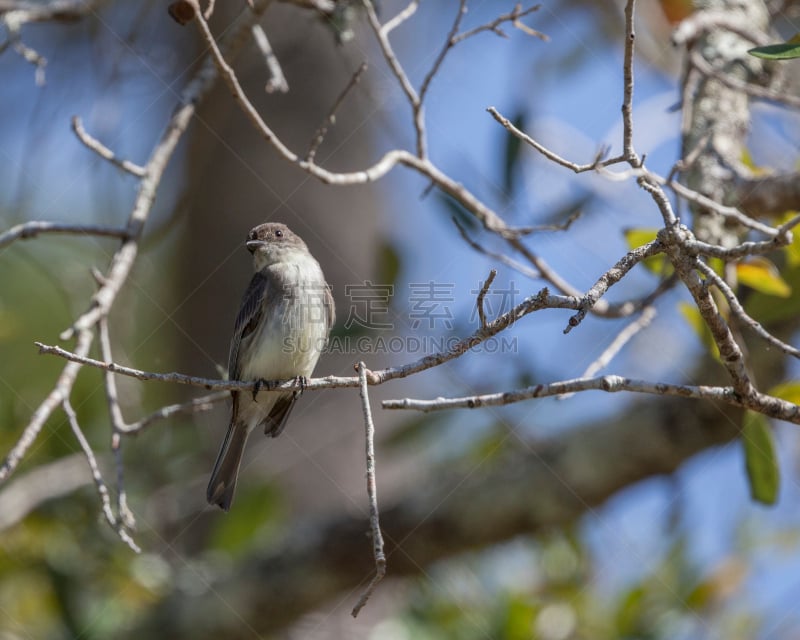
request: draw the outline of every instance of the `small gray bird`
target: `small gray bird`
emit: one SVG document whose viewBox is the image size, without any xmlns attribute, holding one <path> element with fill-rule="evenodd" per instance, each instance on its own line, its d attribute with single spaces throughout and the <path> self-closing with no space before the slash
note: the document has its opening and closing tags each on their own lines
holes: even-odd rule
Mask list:
<svg viewBox="0 0 800 640">
<path fill-rule="evenodd" d="M 245 244 L 254 257 L 254 274 L 241 302 L 230 347 L 228 371 L 230 380 L 244 381 L 302 379 L 312 374 L 335 320 L 334 302 L 320 266 L 303 241 L 283 223 L 264 223 L 252 229 Z M 232 391 L 232 412 L 229 426 L 214 466 L 207 490 L 207 501 L 228 511 L 232 502 L 239 468 L 247 437 L 257 427 L 263 426 L 266 436 L 277 437 L 282 432 L 299 392 L 259 393 Z"/>
</svg>

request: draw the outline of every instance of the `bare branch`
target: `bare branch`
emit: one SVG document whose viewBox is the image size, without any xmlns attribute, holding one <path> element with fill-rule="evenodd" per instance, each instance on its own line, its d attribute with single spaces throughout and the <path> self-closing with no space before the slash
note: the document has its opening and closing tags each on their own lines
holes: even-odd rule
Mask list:
<svg viewBox="0 0 800 640">
<path fill-rule="evenodd" d="M 420 103 L 424 101 L 427 92 L 434 77 L 438 72 L 448 53 L 457 42 L 456 37 L 462 20 L 467 11 L 466 0 L 459 0 L 458 8 L 450 30 L 444 44 L 423 80 L 419 93 L 419 97 Z"/>
<path fill-rule="evenodd" d="M 13 49 L 26 61 L 35 67 L 35 74 L 34 76 L 36 85 L 40 87 L 45 85 L 46 80 L 45 71 L 47 63 L 47 59 L 37 51 L 19 40 L 13 41 Z"/>
<path fill-rule="evenodd" d="M 525 276 L 531 279 L 536 280 L 542 277 L 540 273 L 515 260 L 504 254 L 490 251 L 468 236 L 466 231 L 456 218 L 452 218 L 453 222 L 456 226 L 461 236 L 475 251 L 494 259 L 511 268 Z"/>
<path fill-rule="evenodd" d="M 375 566 L 375 574 L 356 604 L 352 611 L 352 616 L 356 618 L 360 611 L 366 604 L 378 583 L 382 580 L 386 572 L 386 556 L 384 550 L 384 542 L 380 527 L 375 472 L 374 427 L 368 392 L 368 371 L 363 361 L 357 365 L 361 400 L 365 426 L 366 468 L 367 490 L 369 500 L 370 516 L 370 532 L 372 540 Z"/>
<path fill-rule="evenodd" d="M 645 259 L 663 251 L 663 245 L 657 240 L 630 251 L 611 268 L 603 274 L 583 298 L 581 306 L 577 313 L 570 318 L 568 325 L 564 330 L 564 334 L 568 333 L 582 321 L 586 314 L 606 292 L 609 288 L 618 282 L 637 264 Z"/>
<path fill-rule="evenodd" d="M 700 255 L 719 258 L 728 261 L 738 260 L 745 257 L 770 253 L 790 244 L 792 237 L 790 233 L 784 232 L 766 241 L 745 241 L 734 247 L 727 248 L 696 240 L 686 240 L 685 249 Z"/>
<path fill-rule="evenodd" d="M 392 72 L 400 84 L 409 102 L 414 106 L 418 105 L 420 101 L 416 91 L 398 60 L 389 41 L 388 33 L 398 25 L 395 22 L 397 16 L 384 27 L 382 27 L 379 20 L 374 7 L 370 0 L 363 0 L 363 2 L 370 25 L 377 36 L 382 53 Z M 405 19 L 416 10 L 416 6 L 408 15 L 405 15 L 409 8 L 408 6 L 400 15 Z"/>
<path fill-rule="evenodd" d="M 367 68 L 367 64 L 363 62 L 351 77 L 348 83 L 336 99 L 325 119 L 318 129 L 309 147 L 306 157 L 306 162 L 313 163 L 315 157 L 318 149 L 322 143 L 329 127 L 334 125 L 336 120 L 336 113 L 343 102 L 349 93 L 358 83 L 361 77 Z"/>
<path fill-rule="evenodd" d="M 757 321 L 748 315 L 733 291 L 725 281 L 709 266 L 701 261 L 698 261 L 697 268 L 703 273 L 705 277 L 711 281 L 724 296 L 728 303 L 732 313 L 746 326 L 753 330 L 758 336 L 787 354 L 796 358 L 800 358 L 800 350 L 782 341 L 770 333 Z"/>
<path fill-rule="evenodd" d="M 636 335 L 649 326 L 656 315 L 656 309 L 652 306 L 643 308 L 641 315 L 626 326 L 623 330 L 619 332 L 615 338 L 596 360 L 588 366 L 581 377 L 585 378 L 592 377 L 601 370 L 608 366 L 611 361 Z"/>
<path fill-rule="evenodd" d="M 733 336 L 728 325 L 720 314 L 713 298 L 710 294 L 707 281 L 702 281 L 697 273 L 698 259 L 691 254 L 686 253 L 683 247 L 684 243 L 694 239 L 692 232 L 683 225 L 677 224 L 663 228 L 658 235 L 677 273 L 691 294 L 705 323 L 709 328 L 720 353 L 720 359 L 730 377 L 737 394 L 749 401 L 757 394 L 746 368 L 742 351 Z M 748 408 L 754 408 L 748 404 Z"/>
<path fill-rule="evenodd" d="M 289 86 L 282 69 L 281 65 L 273 51 L 266 34 L 260 24 L 256 23 L 252 27 L 252 33 L 255 42 L 264 57 L 267 67 L 270 73 L 270 77 L 265 86 L 265 92 L 270 93 L 277 92 L 286 94 L 289 90 Z"/>
<path fill-rule="evenodd" d="M 419 5 L 419 0 L 411 0 L 408 5 L 391 19 L 384 24 L 382 28 L 383 33 L 387 36 L 390 32 L 398 27 L 415 13 Z"/>
<path fill-rule="evenodd" d="M 145 175 L 145 168 L 128 160 L 121 160 L 117 158 L 113 152 L 99 141 L 86 132 L 81 119 L 79 116 L 73 116 L 72 121 L 72 129 L 80 141 L 89 149 L 115 166 L 135 176 L 140 178 Z"/>
<path fill-rule="evenodd" d="M 58 378 L 54 387 L 34 412 L 30 420 L 16 443 L 8 454 L 0 467 L 0 483 L 6 481 L 16 469 L 18 465 L 38 436 L 44 424 L 56 408 L 60 406 L 65 398 L 69 396 L 76 377 L 81 368 L 80 363 L 70 362 L 64 368 Z M 76 354 L 88 353 L 93 337 L 91 331 L 83 331 L 78 336 L 75 348 Z"/>
<path fill-rule="evenodd" d="M 622 110 L 623 128 L 623 156 L 630 165 L 637 168 L 643 164 L 643 160 L 638 157 L 633 145 L 633 111 L 634 73 L 633 67 L 634 61 L 634 53 L 635 31 L 634 25 L 635 15 L 635 0 L 627 0 L 625 8 L 625 38 L 623 72 L 623 81 L 624 85 Z"/>
<path fill-rule="evenodd" d="M 477 297 L 476 305 L 479 316 L 479 325 L 481 329 L 485 329 L 487 325 L 484 306 L 484 300 L 487 293 L 497 274 L 496 269 L 491 269 L 489 275 L 483 285 Z"/>
<path fill-rule="evenodd" d="M 35 2 L 23 0 L 0 0 L 0 14 L 14 13 L 14 20 L 20 24 L 30 22 L 61 21 L 67 22 L 78 20 L 93 12 L 105 0 L 49 0 L 45 2 Z"/>
<path fill-rule="evenodd" d="M 74 410 L 71 405 L 68 398 L 64 398 L 61 404 L 70 424 L 72 430 L 84 453 L 100 498 L 104 515 L 107 522 L 120 538 L 124 542 L 136 553 L 142 552 L 125 529 L 125 525 L 114 516 L 111 507 L 109 493 L 106 485 L 98 466 L 92 449 L 81 429 Z"/>
<path fill-rule="evenodd" d="M 159 421 L 168 419 L 176 415 L 187 414 L 193 414 L 210 410 L 219 404 L 229 399 L 231 394 L 227 391 L 219 391 L 214 393 L 199 397 L 183 403 L 168 405 L 163 407 L 135 422 L 124 427 L 124 433 L 129 434 L 136 433 L 146 428 Z"/>
<path fill-rule="evenodd" d="M 0 235 L 0 249 L 19 239 L 29 239 L 34 238 L 41 234 L 60 234 L 120 238 L 125 240 L 128 236 L 127 229 L 115 227 L 41 221 L 33 221 L 16 225 Z"/>
<path fill-rule="evenodd" d="M 412 109 L 416 136 L 416 156 L 423 160 L 427 158 L 427 144 L 424 119 L 424 110 L 422 102 L 422 94 L 417 93 L 395 53 L 389 39 L 389 30 L 382 27 L 376 13 L 375 8 L 371 0 L 363 0 L 369 23 L 378 40 L 383 56 L 405 95 Z M 463 6 L 464 0 L 460 0 Z"/>
<path fill-rule="evenodd" d="M 506 33 L 499 28 L 503 24 L 509 22 L 516 28 L 531 36 L 536 37 L 544 41 L 550 41 L 548 36 L 520 22 L 522 18 L 539 10 L 541 5 L 533 5 L 525 9 L 522 8 L 522 3 L 517 3 L 514 9 L 510 12 L 499 16 L 493 20 L 470 30 L 459 34 L 451 38 L 451 46 L 480 33 L 489 31 L 501 37 L 508 37 Z"/>
<path fill-rule="evenodd" d="M 601 377 L 583 378 L 536 385 L 518 390 L 455 398 L 439 398 L 432 400 L 421 400 L 408 398 L 387 400 L 382 403 L 383 409 L 398 409 L 428 412 L 461 408 L 472 409 L 493 406 L 502 406 L 531 399 L 555 396 L 584 391 L 595 390 L 613 393 L 624 391 L 657 395 L 665 395 L 721 402 L 734 406 L 753 409 L 768 416 L 800 425 L 800 407 L 790 402 L 762 394 L 743 397 L 732 387 L 680 385 L 640 380 L 614 375 L 607 375 Z"/>
<path fill-rule="evenodd" d="M 666 185 L 679 196 L 687 201 L 701 206 L 711 210 L 727 218 L 734 220 L 743 226 L 760 232 L 768 236 L 775 236 L 777 232 L 774 228 L 751 218 L 735 207 L 722 204 L 676 181 L 671 181 Z"/>
<path fill-rule="evenodd" d="M 112 425 L 111 446 L 117 473 L 117 514 L 126 528 L 135 529 L 135 518 L 127 503 L 127 494 L 124 483 L 124 468 L 121 445 L 121 434 L 128 430 L 122 414 L 114 374 L 108 370 L 104 370 L 104 386 Z M 101 356 L 106 363 L 113 363 L 113 357 L 108 327 L 107 318 L 101 318 L 98 324 Z"/>
<path fill-rule="evenodd" d="M 532 147 L 548 159 L 576 173 L 580 173 L 595 170 L 601 166 L 608 166 L 602 162 L 602 158 L 604 151 L 598 153 L 593 162 L 580 165 L 565 159 L 548 149 L 520 130 L 509 120 L 500 114 L 495 107 L 491 106 L 486 109 L 497 122 L 513 135 Z"/>
</svg>

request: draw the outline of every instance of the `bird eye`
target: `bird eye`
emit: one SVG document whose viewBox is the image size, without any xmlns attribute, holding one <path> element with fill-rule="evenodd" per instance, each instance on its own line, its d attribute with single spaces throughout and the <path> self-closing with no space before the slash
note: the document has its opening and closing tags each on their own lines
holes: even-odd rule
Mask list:
<svg viewBox="0 0 800 640">
<path fill-rule="evenodd" d="M 275 235 L 278 239 L 279 238 L 283 237 L 283 231 L 279 229 L 275 231 Z"/>
<path fill-rule="evenodd" d="M 257 238 L 257 234 L 255 230 L 251 230 L 248 237 L 250 241 L 258 239 Z"/>
</svg>

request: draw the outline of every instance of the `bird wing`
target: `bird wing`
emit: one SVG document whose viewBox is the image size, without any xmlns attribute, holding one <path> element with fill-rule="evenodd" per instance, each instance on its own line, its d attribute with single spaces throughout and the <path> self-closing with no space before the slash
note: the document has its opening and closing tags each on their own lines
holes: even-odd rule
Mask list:
<svg viewBox="0 0 800 640">
<path fill-rule="evenodd" d="M 260 272 L 255 272 L 243 297 L 239 312 L 237 316 L 229 353 L 228 373 L 230 380 L 239 380 L 241 376 L 241 368 L 239 360 L 239 350 L 242 340 L 253 332 L 261 317 L 263 308 L 263 301 L 268 291 L 268 279 Z"/>
<path fill-rule="evenodd" d="M 334 300 L 331 291 L 330 286 L 326 284 L 325 286 L 324 303 L 326 318 L 327 333 L 329 333 L 333 326 L 334 326 L 336 317 Z"/>
</svg>

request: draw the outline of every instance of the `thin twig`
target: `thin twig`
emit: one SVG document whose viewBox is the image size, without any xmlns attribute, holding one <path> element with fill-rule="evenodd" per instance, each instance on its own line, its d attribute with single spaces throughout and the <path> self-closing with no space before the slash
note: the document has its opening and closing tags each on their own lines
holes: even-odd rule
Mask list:
<svg viewBox="0 0 800 640">
<path fill-rule="evenodd" d="M 4 482 L 12 475 L 27 452 L 38 436 L 43 426 L 47 420 L 69 395 L 81 366 L 78 362 L 69 362 L 63 369 L 51 391 L 34 412 L 20 437 L 7 455 L 0 468 L 0 483 Z M 91 331 L 82 331 L 78 336 L 75 347 L 75 355 L 88 353 L 93 337 Z"/>
<path fill-rule="evenodd" d="M 506 14 L 501 15 L 489 22 L 457 35 L 452 40 L 452 46 L 482 32 L 489 31 L 503 38 L 508 38 L 507 34 L 498 27 L 507 22 L 511 22 L 513 27 L 531 36 L 536 37 L 544 41 L 550 41 L 548 36 L 521 23 L 520 20 L 530 14 L 539 10 L 542 5 L 533 5 L 524 10 L 521 3 L 517 3 L 512 11 Z"/>
<path fill-rule="evenodd" d="M 586 314 L 608 290 L 612 286 L 618 282 L 636 265 L 647 258 L 663 251 L 663 246 L 656 240 L 632 250 L 620 259 L 612 268 L 605 272 L 585 295 L 581 307 L 576 314 L 570 318 L 564 333 L 568 333 L 582 321 Z"/>
<path fill-rule="evenodd" d="M 744 308 L 741 304 L 733 291 L 725 281 L 709 266 L 701 261 L 697 261 L 697 267 L 704 275 L 708 279 L 712 282 L 723 295 L 727 301 L 732 313 L 746 326 L 752 330 L 760 337 L 786 354 L 800 359 L 800 350 L 782 341 L 770 333 L 757 321 L 747 314 Z"/>
<path fill-rule="evenodd" d="M 477 297 L 476 304 L 479 317 L 479 325 L 481 329 L 485 329 L 487 325 L 484 306 L 484 300 L 487 293 L 497 274 L 496 269 L 491 269 L 491 270 Z"/>
<path fill-rule="evenodd" d="M 592 377 L 601 370 L 605 368 L 630 340 L 643 330 L 649 326 L 656 315 L 656 311 L 655 307 L 650 306 L 643 309 L 641 315 L 623 328 L 601 354 L 586 369 L 581 377 L 586 378 Z M 566 394 L 559 399 L 565 399 L 574 394 Z"/>
<path fill-rule="evenodd" d="M 94 453 L 78 422 L 76 414 L 70 403 L 68 398 L 64 398 L 61 404 L 70 424 L 72 430 L 82 449 L 93 477 L 98 494 L 100 498 L 104 515 L 107 522 L 120 538 L 124 542 L 136 553 L 140 554 L 141 550 L 128 533 L 123 522 L 115 518 L 111 506 L 109 492 L 98 466 Z"/>
<path fill-rule="evenodd" d="M 709 290 L 707 281 L 702 281 L 697 272 L 698 258 L 685 250 L 684 243 L 695 238 L 689 229 L 679 224 L 673 224 L 659 231 L 658 237 L 677 274 L 690 293 L 704 322 L 709 329 L 720 354 L 720 361 L 726 370 L 737 393 L 744 398 L 751 399 L 758 393 L 750 377 L 742 350 L 722 316 Z M 657 204 L 660 197 L 666 199 L 661 188 L 656 185 L 649 185 L 654 189 L 650 192 Z"/>
<path fill-rule="evenodd" d="M 634 80 L 634 54 L 635 32 L 634 24 L 635 14 L 635 0 L 627 0 L 625 10 L 625 38 L 623 72 L 623 84 L 624 82 L 622 113 L 623 123 L 623 155 L 632 167 L 640 167 L 642 163 L 633 146 L 633 106 Z"/>
<path fill-rule="evenodd" d="M 137 177 L 142 178 L 145 174 L 145 168 L 128 160 L 121 160 L 108 148 L 86 131 L 79 116 L 73 116 L 71 123 L 73 131 L 81 142 L 89 149 L 115 166 Z"/>
<path fill-rule="evenodd" d="M 358 69 L 354 73 L 345 87 L 334 102 L 328 114 L 316 132 L 312 140 L 306 155 L 306 161 L 312 163 L 320 146 L 323 142 L 329 128 L 335 124 L 337 111 L 349 93 L 358 83 L 361 77 L 367 68 L 366 62 L 362 62 Z"/>
<path fill-rule="evenodd" d="M 396 25 L 390 20 L 391 28 L 389 29 L 382 27 L 371 0 L 362 0 L 364 5 L 369 23 L 378 40 L 383 56 L 392 72 L 398 81 L 408 100 L 411 105 L 415 106 L 419 104 L 420 100 L 418 95 L 401 64 L 400 64 L 388 38 L 389 33 Z"/>
<path fill-rule="evenodd" d="M 31 47 L 27 45 L 20 40 L 13 43 L 13 48 L 23 59 L 31 64 L 35 67 L 35 74 L 34 76 L 36 85 L 40 87 L 45 85 L 46 79 L 45 70 L 47 63 L 47 58 Z"/>
<path fill-rule="evenodd" d="M 114 458 L 117 476 L 117 514 L 126 527 L 130 529 L 135 529 L 135 518 L 127 503 L 127 495 L 124 482 L 124 468 L 122 452 L 121 434 L 128 430 L 121 410 L 115 377 L 111 371 L 103 370 L 104 384 L 111 422 L 112 429 L 111 438 L 111 448 Z M 106 363 L 113 363 L 113 357 L 107 319 L 102 317 L 98 323 L 101 356 Z"/>
<path fill-rule="evenodd" d="M 126 228 L 97 225 L 90 225 L 40 221 L 31 221 L 14 226 L 0 235 L 0 249 L 19 239 L 30 239 L 45 233 L 88 236 L 111 237 L 125 239 L 129 236 Z"/>
<path fill-rule="evenodd" d="M 462 20 L 467 11 L 466 0 L 459 0 L 459 4 L 457 9 L 456 14 L 444 44 L 424 78 L 419 91 L 420 104 L 424 100 L 431 83 L 434 77 L 439 71 L 444 60 L 448 53 L 457 42 L 456 37 Z"/>
<path fill-rule="evenodd" d="M 603 150 L 597 154 L 593 162 L 580 165 L 565 159 L 542 145 L 525 133 L 516 127 L 510 120 L 499 113 L 495 107 L 491 106 L 486 109 L 498 123 L 513 135 L 532 147 L 541 154 L 553 162 L 571 170 L 576 173 L 580 173 L 588 171 L 592 171 L 602 166 L 608 165 L 602 161 Z"/>
<path fill-rule="evenodd" d="M 370 514 L 369 518 L 375 566 L 375 574 L 356 604 L 351 613 L 354 618 L 366 604 L 377 585 L 384 578 L 386 571 L 386 557 L 384 551 L 384 542 L 380 527 L 375 471 L 374 426 L 368 392 L 368 371 L 364 362 L 358 362 L 358 374 L 365 428 L 366 469 L 367 489 Z"/>
<path fill-rule="evenodd" d="M 453 216 L 452 220 L 465 242 L 476 251 L 482 254 L 494 259 L 526 276 L 531 279 L 536 280 L 542 277 L 539 272 L 515 260 L 504 254 L 490 251 L 471 238 L 457 219 Z"/>
<path fill-rule="evenodd" d="M 411 17 L 416 11 L 419 5 L 419 0 L 411 0 L 408 5 L 392 18 L 385 23 L 381 29 L 387 37 L 389 33 Z"/>
<path fill-rule="evenodd" d="M 264 57 L 270 76 L 268 81 L 265 86 L 265 92 L 270 93 L 277 92 L 286 94 L 289 90 L 289 86 L 279 61 L 272 48 L 266 34 L 260 24 L 254 23 L 252 27 L 252 34 L 255 42 Z"/>
<path fill-rule="evenodd" d="M 415 90 L 403 67 L 400 63 L 389 40 L 389 31 L 384 29 L 381 25 L 374 6 L 372 0 L 362 0 L 364 5 L 369 23 L 377 39 L 384 58 L 404 93 L 412 109 L 416 139 L 416 156 L 422 160 L 426 160 L 428 156 L 427 151 L 427 142 L 422 95 Z M 460 0 L 462 6 L 465 0 Z"/>
<path fill-rule="evenodd" d="M 614 393 L 623 391 L 656 395 L 664 395 L 721 402 L 734 406 L 753 409 L 768 416 L 800 425 L 800 406 L 778 398 L 759 393 L 744 397 L 733 387 L 695 385 L 681 385 L 641 380 L 614 375 L 608 375 L 600 377 L 583 378 L 536 385 L 518 390 L 454 398 L 439 398 L 431 400 L 422 400 L 409 398 L 384 400 L 381 407 L 388 410 L 412 410 L 427 412 L 455 409 L 474 409 L 493 406 L 503 406 L 527 400 L 592 390 Z"/>
<path fill-rule="evenodd" d="M 161 408 L 133 423 L 128 424 L 124 429 L 125 434 L 137 433 L 159 421 L 168 419 L 176 415 L 185 414 L 194 414 L 213 409 L 216 405 L 229 399 L 231 394 L 227 391 L 219 391 L 183 403 L 168 405 Z"/>
</svg>

